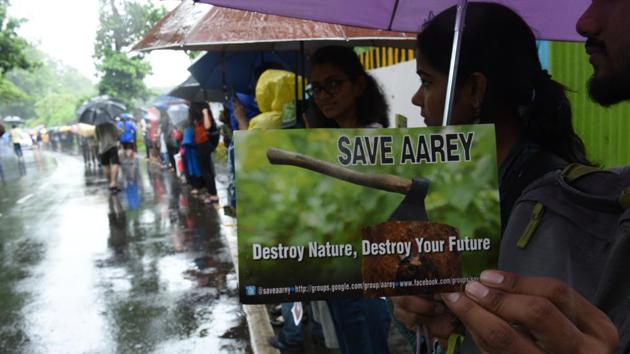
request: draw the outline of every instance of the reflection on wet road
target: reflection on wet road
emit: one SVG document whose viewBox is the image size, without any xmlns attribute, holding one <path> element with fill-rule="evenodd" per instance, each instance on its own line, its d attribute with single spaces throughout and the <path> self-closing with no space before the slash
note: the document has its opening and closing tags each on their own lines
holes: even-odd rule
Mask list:
<svg viewBox="0 0 630 354">
<path fill-rule="evenodd" d="M 250 353 L 246 323 L 237 296 L 237 281 L 229 253 L 220 234 L 220 221 L 217 212 L 192 199 L 169 172 L 147 167 L 144 160 L 123 163 L 122 192 L 111 197 L 106 190 L 104 177 L 97 171 L 85 170 L 81 160 L 71 156 L 33 151 L 26 154 L 24 166 L 19 167 L 15 160 L 3 160 L 7 183 L 0 187 L 0 353 Z"/>
</svg>

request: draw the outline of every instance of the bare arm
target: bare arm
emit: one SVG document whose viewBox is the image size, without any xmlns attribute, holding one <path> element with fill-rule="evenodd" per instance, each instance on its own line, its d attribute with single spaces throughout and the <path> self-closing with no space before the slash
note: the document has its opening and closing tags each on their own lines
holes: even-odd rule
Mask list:
<svg viewBox="0 0 630 354">
<path fill-rule="evenodd" d="M 209 130 L 212 128 L 213 120 L 211 112 L 206 108 L 202 109 L 203 117 L 204 129 Z"/>
<path fill-rule="evenodd" d="M 234 114 L 237 120 L 239 130 L 247 130 L 249 126 L 249 123 L 247 119 L 245 107 L 243 105 L 235 96 L 233 99 Z"/>
</svg>

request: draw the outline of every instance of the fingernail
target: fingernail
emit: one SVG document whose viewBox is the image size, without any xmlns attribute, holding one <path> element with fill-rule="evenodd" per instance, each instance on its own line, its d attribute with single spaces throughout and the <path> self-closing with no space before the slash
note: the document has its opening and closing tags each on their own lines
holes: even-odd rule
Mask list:
<svg viewBox="0 0 630 354">
<path fill-rule="evenodd" d="M 500 273 L 495 271 L 487 270 L 483 271 L 480 275 L 480 280 L 486 283 L 496 284 L 497 285 L 501 284 L 504 280 L 504 276 Z"/>
<path fill-rule="evenodd" d="M 475 281 L 466 284 L 465 289 L 466 292 L 476 298 L 481 299 L 485 297 L 489 292 L 489 289 L 480 283 Z"/>
<path fill-rule="evenodd" d="M 460 297 L 460 294 L 458 293 L 445 293 L 441 295 L 443 296 L 442 297 L 445 301 L 453 303 L 458 301 Z"/>
</svg>

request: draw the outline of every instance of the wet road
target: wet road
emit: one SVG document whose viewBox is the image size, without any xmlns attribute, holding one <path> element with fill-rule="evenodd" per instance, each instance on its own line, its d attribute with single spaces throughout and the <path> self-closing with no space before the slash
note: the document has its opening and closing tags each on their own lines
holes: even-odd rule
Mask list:
<svg viewBox="0 0 630 354">
<path fill-rule="evenodd" d="M 250 353 L 247 326 L 238 300 L 236 275 L 223 237 L 218 212 L 191 198 L 170 173 L 146 166 L 144 159 L 124 166 L 122 192 L 111 198 L 106 190 L 104 176 L 85 168 L 78 157 L 55 153 L 27 151 L 24 165 L 19 166 L 14 158 L 2 158 L 6 183 L 0 186 L 0 353 Z"/>
</svg>

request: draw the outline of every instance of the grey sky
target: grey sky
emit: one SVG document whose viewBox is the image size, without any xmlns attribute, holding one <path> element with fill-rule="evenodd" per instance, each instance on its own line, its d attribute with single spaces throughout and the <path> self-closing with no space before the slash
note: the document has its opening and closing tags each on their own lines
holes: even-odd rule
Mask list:
<svg viewBox="0 0 630 354">
<path fill-rule="evenodd" d="M 9 15 L 15 17 L 23 18 L 27 20 L 20 28 L 19 34 L 33 43 L 42 51 L 76 69 L 96 83 L 95 72 L 92 58 L 93 50 L 93 43 L 98 23 L 98 0 L 12 0 Z M 174 86 L 186 79 L 188 75 L 187 68 L 191 62 L 182 51 L 156 51 L 147 56 L 153 67 L 153 75 L 146 78 L 145 83 L 150 87 L 161 87 Z M 145 2 L 152 1 L 165 7 L 169 10 L 174 8 L 180 2 L 176 0 L 159 1 L 155 0 L 136 0 Z"/>
</svg>

